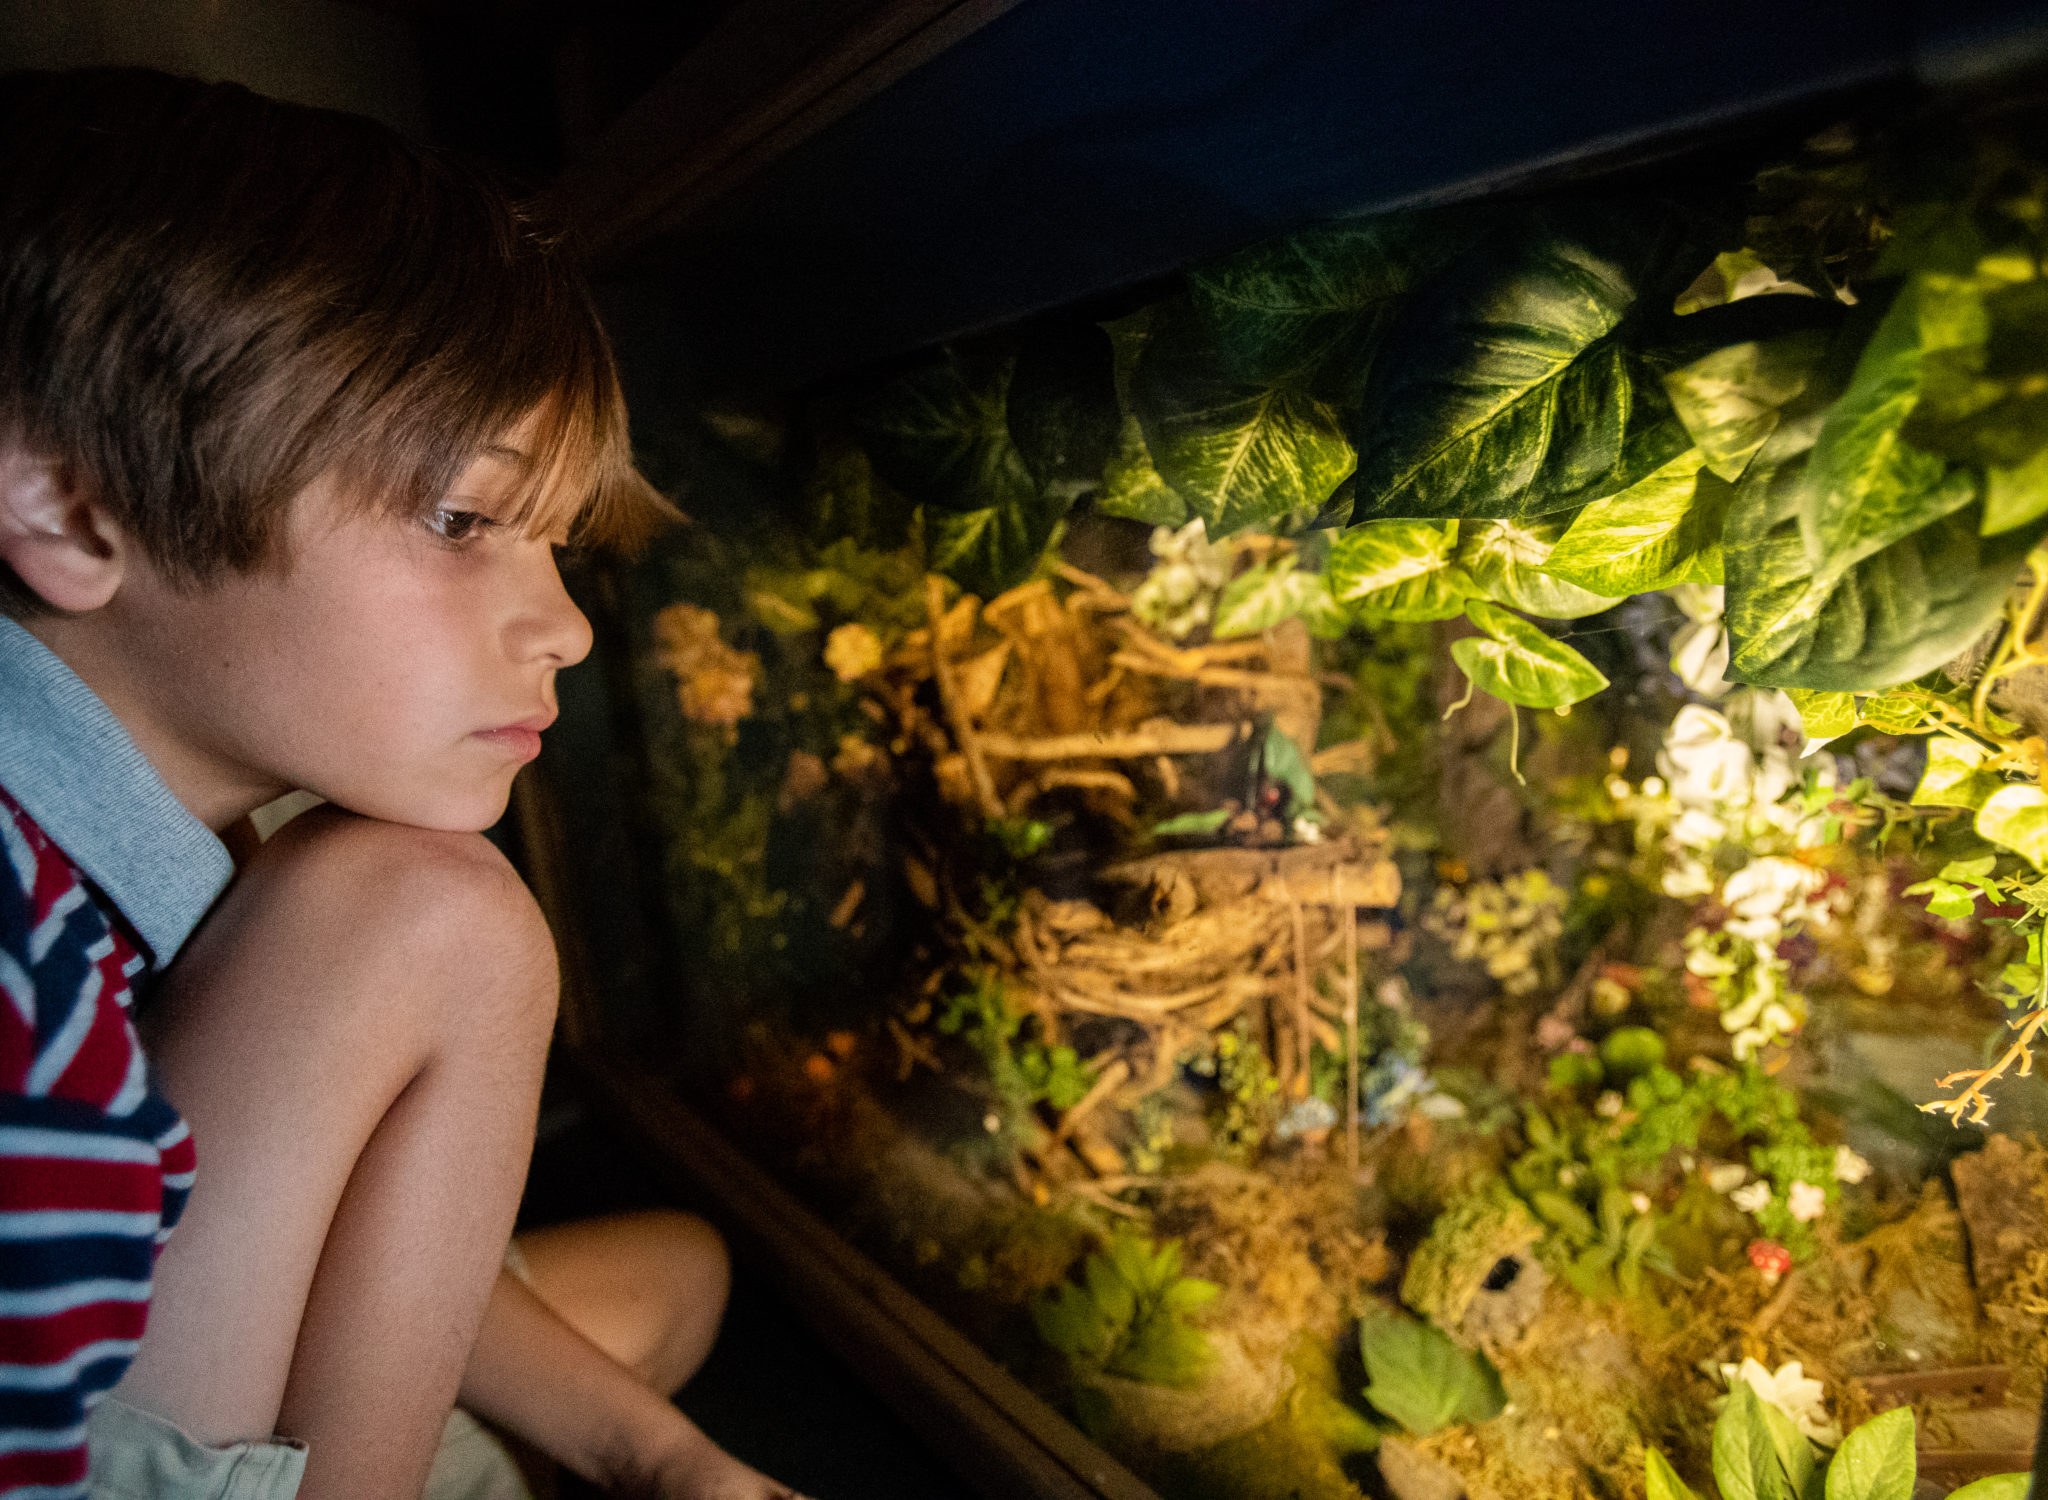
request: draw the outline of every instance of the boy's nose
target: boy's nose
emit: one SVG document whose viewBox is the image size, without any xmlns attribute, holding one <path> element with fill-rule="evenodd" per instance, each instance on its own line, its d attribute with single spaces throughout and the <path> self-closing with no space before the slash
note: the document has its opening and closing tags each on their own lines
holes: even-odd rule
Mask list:
<svg viewBox="0 0 2048 1500">
<path fill-rule="evenodd" d="M 558 668 L 576 665 L 590 653 L 594 639 L 591 625 L 569 595 L 550 552 L 535 582 L 522 623 L 519 655 L 525 659 L 541 659 Z"/>
</svg>

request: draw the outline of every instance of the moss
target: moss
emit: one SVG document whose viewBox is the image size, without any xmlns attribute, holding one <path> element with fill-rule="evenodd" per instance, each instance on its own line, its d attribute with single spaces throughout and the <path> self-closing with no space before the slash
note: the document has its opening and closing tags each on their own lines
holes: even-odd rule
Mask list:
<svg viewBox="0 0 2048 1500">
<path fill-rule="evenodd" d="M 1542 1226 L 1499 1178 L 1486 1178 L 1449 1203 L 1409 1262 L 1400 1294 L 1407 1305 L 1447 1330 L 1456 1330 L 1498 1262 L 1533 1247 L 1543 1235 Z"/>
</svg>

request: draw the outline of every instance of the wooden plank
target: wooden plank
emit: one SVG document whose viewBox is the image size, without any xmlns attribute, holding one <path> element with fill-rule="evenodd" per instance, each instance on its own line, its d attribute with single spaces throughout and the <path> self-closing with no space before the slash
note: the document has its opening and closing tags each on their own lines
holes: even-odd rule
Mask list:
<svg viewBox="0 0 2048 1500">
<path fill-rule="evenodd" d="M 569 1059 L 598 1111 L 636 1141 L 671 1179 L 710 1197 L 729 1220 L 770 1259 L 791 1299 L 838 1354 L 980 1494 L 995 1500 L 1158 1500 L 1157 1495 L 815 1215 L 673 1095 L 672 1086 L 620 1063 L 579 1051 Z"/>
<path fill-rule="evenodd" d="M 921 65 L 1015 6 L 1021 0 L 746 0 L 607 131 L 589 156 L 570 165 L 549 191 L 556 211 L 576 227 L 587 251 L 601 258 L 621 253 L 651 235 L 673 229 L 697 210 Z"/>
</svg>

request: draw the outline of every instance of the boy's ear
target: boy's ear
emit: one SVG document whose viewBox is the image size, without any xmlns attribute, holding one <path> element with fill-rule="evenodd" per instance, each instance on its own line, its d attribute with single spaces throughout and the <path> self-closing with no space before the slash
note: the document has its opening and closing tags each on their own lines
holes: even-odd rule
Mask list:
<svg viewBox="0 0 2048 1500">
<path fill-rule="evenodd" d="M 127 556 L 126 538 L 111 514 L 68 464 L 13 443 L 0 442 L 0 557 L 26 587 L 53 609 L 69 614 L 96 610 L 110 601 L 123 578 Z"/>
</svg>

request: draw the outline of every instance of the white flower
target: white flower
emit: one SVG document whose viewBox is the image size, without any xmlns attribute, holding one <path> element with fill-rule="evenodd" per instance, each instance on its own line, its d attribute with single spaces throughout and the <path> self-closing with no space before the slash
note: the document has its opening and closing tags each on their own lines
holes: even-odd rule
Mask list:
<svg viewBox="0 0 2048 1500">
<path fill-rule="evenodd" d="M 1800 910 L 1825 884 L 1824 873 L 1795 861 L 1775 856 L 1766 856 L 1755 859 L 1727 879 L 1721 899 L 1730 912 L 1727 931 L 1760 944 L 1775 943 L 1787 923 L 1805 914 Z"/>
<path fill-rule="evenodd" d="M 1732 687 L 1725 676 L 1730 660 L 1730 641 L 1725 625 L 1716 622 L 1684 625 L 1673 635 L 1670 668 L 1686 687 L 1704 696 L 1717 698 Z"/>
<path fill-rule="evenodd" d="M 1788 1194 L 1788 1207 L 1793 1218 L 1800 1222 L 1810 1222 L 1822 1216 L 1826 1208 L 1826 1196 L 1824 1188 L 1802 1181 L 1793 1181 Z"/>
<path fill-rule="evenodd" d="M 1729 1193 L 1741 1186 L 1748 1176 L 1747 1168 L 1740 1164 L 1728 1163 L 1709 1167 L 1704 1175 L 1707 1185 L 1713 1190 L 1720 1193 Z"/>
<path fill-rule="evenodd" d="M 1835 1155 L 1833 1172 L 1837 1181 L 1851 1185 L 1860 1183 L 1870 1175 L 1872 1168 L 1868 1160 L 1845 1144 L 1837 1147 Z"/>
<path fill-rule="evenodd" d="M 1690 850 L 1708 850 L 1728 836 L 1725 821 L 1700 808 L 1690 807 L 1685 809 L 1671 827 L 1670 836 L 1681 847 Z"/>
<path fill-rule="evenodd" d="M 1714 886 L 1714 877 L 1711 871 L 1697 859 L 1687 856 L 1677 860 L 1664 871 L 1660 883 L 1664 893 L 1675 898 L 1683 899 L 1710 894 Z"/>
<path fill-rule="evenodd" d="M 1828 1448 L 1841 1443 L 1840 1427 L 1828 1418 L 1823 1383 L 1804 1374 L 1801 1361 L 1789 1361 L 1773 1373 L 1754 1358 L 1746 1358 L 1740 1366 L 1722 1364 L 1721 1375 L 1732 1392 L 1738 1382 L 1748 1384 L 1762 1400 L 1780 1410 L 1808 1440 Z"/>
<path fill-rule="evenodd" d="M 1769 1183 L 1760 1180 L 1735 1189 L 1730 1194 L 1730 1200 L 1738 1210 L 1754 1215 L 1761 1212 L 1771 1202 L 1772 1192 Z"/>
<path fill-rule="evenodd" d="M 1667 731 L 1657 765 L 1668 785 L 1670 795 L 1682 805 L 1710 809 L 1720 804 L 1747 802 L 1755 761 L 1749 746 L 1734 736 L 1726 717 L 1696 703 L 1681 708 Z"/>
<path fill-rule="evenodd" d="M 1645 1193 L 1639 1191 L 1631 1194 L 1630 1199 L 1631 1206 L 1637 1214 L 1648 1214 L 1652 1207 L 1652 1199 Z"/>
<path fill-rule="evenodd" d="M 1595 1102 L 1595 1112 L 1604 1118 L 1614 1118 L 1621 1114 L 1625 1106 L 1622 1095 L 1615 1091 L 1609 1090 L 1602 1093 Z"/>
</svg>

